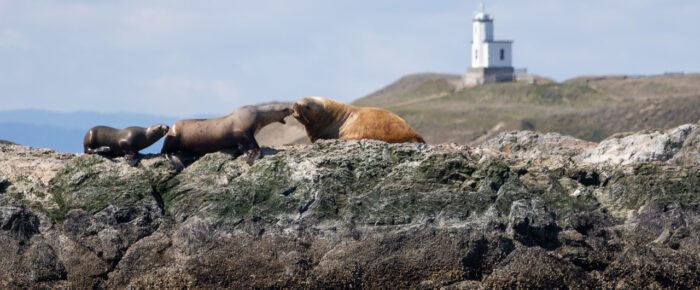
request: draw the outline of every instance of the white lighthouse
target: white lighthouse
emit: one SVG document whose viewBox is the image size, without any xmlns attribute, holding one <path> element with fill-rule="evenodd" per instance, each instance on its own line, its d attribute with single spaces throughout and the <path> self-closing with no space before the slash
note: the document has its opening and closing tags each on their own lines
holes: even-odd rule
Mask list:
<svg viewBox="0 0 700 290">
<path fill-rule="evenodd" d="M 472 85 L 488 83 L 513 81 L 513 76 L 514 70 L 512 64 L 512 41 L 502 40 L 498 41 L 494 40 L 493 23 L 493 18 L 488 14 L 484 12 L 483 4 L 481 4 L 481 11 L 476 12 L 473 21 L 473 36 L 471 54 L 471 65 L 468 69 L 464 80 L 466 85 Z"/>
</svg>

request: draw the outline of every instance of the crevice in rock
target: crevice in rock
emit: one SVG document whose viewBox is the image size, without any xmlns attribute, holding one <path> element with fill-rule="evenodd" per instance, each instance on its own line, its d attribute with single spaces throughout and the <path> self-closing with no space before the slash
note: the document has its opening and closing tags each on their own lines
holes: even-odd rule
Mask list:
<svg viewBox="0 0 700 290">
<path fill-rule="evenodd" d="M 152 195 L 156 201 L 156 202 L 159 207 L 161 211 L 161 214 L 165 215 L 165 208 L 164 201 L 162 197 L 162 194 L 160 193 L 155 185 L 152 185 Z"/>
<path fill-rule="evenodd" d="M 585 186 L 600 186 L 601 182 L 599 173 L 595 171 L 589 172 L 586 170 L 579 170 L 570 176 L 570 177 Z"/>
<path fill-rule="evenodd" d="M 289 188 L 282 192 L 280 194 L 284 196 L 287 196 L 294 192 L 297 188 L 297 186 L 295 185 L 290 187 Z"/>
<path fill-rule="evenodd" d="M 8 179 L 5 179 L 1 174 L 0 176 L 0 193 L 4 193 L 6 190 L 6 189 L 10 187 L 11 183 Z"/>
<path fill-rule="evenodd" d="M 304 212 L 306 212 L 313 203 L 315 203 L 317 193 L 315 192 L 312 196 L 310 200 L 307 201 L 304 205 L 300 206 L 299 211 L 299 218 L 301 218 Z"/>
</svg>

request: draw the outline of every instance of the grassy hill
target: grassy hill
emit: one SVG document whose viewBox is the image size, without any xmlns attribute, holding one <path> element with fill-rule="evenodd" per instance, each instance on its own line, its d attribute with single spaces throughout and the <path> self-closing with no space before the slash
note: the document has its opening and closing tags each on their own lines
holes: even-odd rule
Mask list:
<svg viewBox="0 0 700 290">
<path fill-rule="evenodd" d="M 681 75 L 664 75 L 641 77 L 615 76 L 588 76 L 580 77 L 565 81 L 564 83 L 573 84 L 584 85 L 613 96 L 619 97 L 621 99 L 655 99 L 673 97 L 681 97 L 696 96 L 700 95 L 700 74 L 683 74 Z"/>
<path fill-rule="evenodd" d="M 427 74 L 416 74 L 405 76 L 386 87 L 372 94 L 357 100 L 353 104 L 360 106 L 387 106 L 425 101 L 427 99 L 432 99 L 452 93 L 461 88 L 461 75 L 425 73 Z"/>
<path fill-rule="evenodd" d="M 521 129 L 536 130 L 545 132 L 554 131 L 592 141 L 599 141 L 617 132 L 654 128 L 665 129 L 685 123 L 696 122 L 700 117 L 700 74 L 641 77 L 632 78 L 623 76 L 582 77 L 563 82 L 511 83 L 490 84 L 465 88 L 460 85 L 460 75 L 432 74 L 418 74 L 404 77 L 389 86 L 356 101 L 354 105 L 383 107 L 402 116 L 430 143 L 456 142 L 475 145 L 501 131 Z"/>
</svg>

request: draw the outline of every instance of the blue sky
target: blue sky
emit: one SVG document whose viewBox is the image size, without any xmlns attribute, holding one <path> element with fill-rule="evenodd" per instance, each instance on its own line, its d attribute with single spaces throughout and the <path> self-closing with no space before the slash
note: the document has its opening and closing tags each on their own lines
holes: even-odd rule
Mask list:
<svg viewBox="0 0 700 290">
<path fill-rule="evenodd" d="M 239 106 L 275 100 L 292 101 L 306 96 L 320 95 L 348 102 L 368 94 L 407 74 L 423 72 L 463 73 L 469 64 L 469 43 L 471 39 L 471 18 L 480 1 L 139 1 L 0 1 L 0 110 L 31 108 L 65 112 L 81 110 L 103 112 L 132 112 L 186 117 L 197 114 L 225 114 Z M 486 2 L 486 10 L 495 17 L 495 37 L 514 41 L 514 65 L 560 81 L 582 75 L 619 74 L 658 74 L 669 71 L 700 72 L 700 36 L 700 1 L 494 1 Z"/>
</svg>

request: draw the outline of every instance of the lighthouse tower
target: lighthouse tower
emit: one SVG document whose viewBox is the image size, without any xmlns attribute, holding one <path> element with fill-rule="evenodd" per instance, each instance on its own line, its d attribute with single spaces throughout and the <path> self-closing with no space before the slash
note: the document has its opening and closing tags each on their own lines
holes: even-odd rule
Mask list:
<svg viewBox="0 0 700 290">
<path fill-rule="evenodd" d="M 514 70 L 512 64 L 512 41 L 502 40 L 498 41 L 494 40 L 493 18 L 488 14 L 484 12 L 483 4 L 481 4 L 481 11 L 476 12 L 473 21 L 473 37 L 471 51 L 471 65 L 468 69 L 464 79 L 466 85 L 472 85 L 488 83 L 513 81 L 513 76 Z"/>
</svg>

